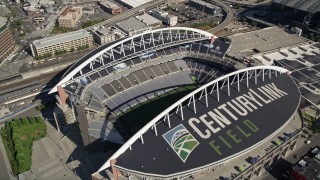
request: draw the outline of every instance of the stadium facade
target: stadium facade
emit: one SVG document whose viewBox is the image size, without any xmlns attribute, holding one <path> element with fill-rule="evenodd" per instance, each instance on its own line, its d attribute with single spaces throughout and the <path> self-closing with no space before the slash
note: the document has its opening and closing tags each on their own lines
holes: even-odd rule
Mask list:
<svg viewBox="0 0 320 180">
<path fill-rule="evenodd" d="M 107 142 L 123 144 L 93 176 L 94 179 L 104 178 L 100 174 L 111 168 L 115 179 L 120 176 L 128 178 L 135 176 L 140 178 L 165 179 L 182 178 L 195 175 L 199 173 L 240 156 L 258 147 L 272 138 L 278 133 L 293 119 L 300 104 L 300 92 L 286 69 L 272 66 L 254 67 L 238 70 L 241 64 L 225 57 L 232 43 L 227 39 L 218 38 L 207 32 L 191 28 L 174 27 L 154 30 L 120 40 L 94 50 L 70 67 L 64 75 L 61 81 L 52 89 L 51 93 L 58 91 L 61 104 L 69 104 L 72 108 L 79 124 L 84 145 L 92 150 L 98 150 L 102 143 Z M 178 87 L 195 84 L 198 88 L 171 105 L 166 109 L 131 133 L 124 132 L 122 127 L 115 126 L 118 117 L 137 106 L 170 92 Z M 297 130 L 289 140 L 281 144 L 277 150 L 260 159 L 261 164 L 255 164 L 255 169 L 239 177 L 240 179 L 259 169 L 259 173 L 266 164 L 270 164 L 279 157 L 277 153 L 285 154 L 289 149 L 293 149 L 300 134 Z M 133 129 L 138 127 L 128 127 Z"/>
</svg>

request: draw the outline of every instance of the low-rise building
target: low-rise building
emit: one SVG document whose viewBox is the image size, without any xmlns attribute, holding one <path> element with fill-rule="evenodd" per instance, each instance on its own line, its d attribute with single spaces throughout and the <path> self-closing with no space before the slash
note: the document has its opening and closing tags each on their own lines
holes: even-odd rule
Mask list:
<svg viewBox="0 0 320 180">
<path fill-rule="evenodd" d="M 151 11 L 151 15 L 158 19 L 159 19 L 170 26 L 175 26 L 177 24 L 178 18 L 178 17 L 173 15 L 169 15 L 169 13 L 165 11 L 158 9 Z"/>
<path fill-rule="evenodd" d="M 319 179 L 320 177 L 320 147 L 315 147 L 306 155 L 302 158 L 292 167 L 292 171 L 290 175 L 289 179 L 297 179 L 304 180 L 315 179 Z"/>
<path fill-rule="evenodd" d="M 212 14 L 216 16 L 220 16 L 222 11 L 222 9 L 221 8 L 210 3 L 206 2 L 202 0 L 190 0 L 189 5 L 197 9 L 205 12 L 209 14 Z"/>
<path fill-rule="evenodd" d="M 114 28 L 100 28 L 93 31 L 92 32 L 93 38 L 95 42 L 101 45 L 103 45 L 112 42 L 116 40 L 124 37 L 124 34 L 123 34 L 118 30 Z"/>
<path fill-rule="evenodd" d="M 129 7 L 130 8 L 135 8 L 144 4 L 146 4 L 150 2 L 151 1 L 153 0 L 117 0 L 117 1 L 125 6 Z"/>
<path fill-rule="evenodd" d="M 83 15 L 84 14 L 90 14 L 91 15 L 95 13 L 94 8 L 89 7 L 86 7 L 82 8 Z"/>
<path fill-rule="evenodd" d="M 58 20 L 59 24 L 59 26 L 63 27 L 74 28 L 79 19 L 82 17 L 83 13 L 82 12 L 82 8 L 80 7 L 76 7 L 71 6 L 67 7 L 65 11 L 63 11 Z"/>
<path fill-rule="evenodd" d="M 92 47 L 93 45 L 93 39 L 92 34 L 85 30 L 78 30 L 80 31 L 76 31 L 64 34 L 54 36 L 38 40 L 33 41 L 33 42 L 30 46 L 34 57 L 41 57 L 49 54 L 52 55 L 57 53 L 58 52 L 68 52 L 88 47 Z"/>
<path fill-rule="evenodd" d="M 45 21 L 45 17 L 43 16 L 36 16 L 38 17 L 33 17 L 33 21 L 36 23 L 40 23 Z"/>
<path fill-rule="evenodd" d="M 122 12 L 122 8 L 120 7 L 116 4 L 112 2 L 108 1 L 99 1 L 99 4 L 102 9 L 107 12 L 111 14 L 120 14 Z"/>
<path fill-rule="evenodd" d="M 13 35 L 8 25 L 8 23 L 7 18 L 3 17 L 0 17 L 0 63 L 4 61 L 14 50 L 15 46 L 15 43 Z"/>
<path fill-rule="evenodd" d="M 152 27 L 160 27 L 162 25 L 162 21 L 161 21 L 158 19 L 148 14 L 144 14 L 140 16 L 136 16 L 136 18 L 146 24 L 147 26 Z"/>
<path fill-rule="evenodd" d="M 117 22 L 115 26 L 124 33 L 129 36 L 131 36 L 147 31 L 152 29 L 152 27 L 146 26 L 148 25 L 134 17 L 127 20 L 118 23 Z"/>
</svg>

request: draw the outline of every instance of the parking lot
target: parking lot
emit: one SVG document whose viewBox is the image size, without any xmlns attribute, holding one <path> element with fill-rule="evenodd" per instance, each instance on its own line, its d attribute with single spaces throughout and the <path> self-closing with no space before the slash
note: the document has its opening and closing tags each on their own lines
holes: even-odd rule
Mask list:
<svg viewBox="0 0 320 180">
<path fill-rule="evenodd" d="M 216 24 L 220 22 L 221 22 L 222 18 L 219 16 L 215 16 L 199 10 L 190 6 L 186 1 L 185 3 L 175 4 L 170 6 L 170 8 L 164 10 L 168 11 L 170 15 L 173 15 L 178 16 L 178 26 L 192 27 L 193 26 L 197 23 L 203 23 Z"/>
</svg>

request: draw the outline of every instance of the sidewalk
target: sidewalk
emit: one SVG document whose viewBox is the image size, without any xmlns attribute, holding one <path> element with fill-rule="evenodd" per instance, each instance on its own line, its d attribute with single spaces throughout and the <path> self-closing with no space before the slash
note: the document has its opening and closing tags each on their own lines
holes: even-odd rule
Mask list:
<svg viewBox="0 0 320 180">
<path fill-rule="evenodd" d="M 17 179 L 17 178 L 13 176 L 11 172 L 12 172 L 11 166 L 8 159 L 3 143 L 2 138 L 0 138 L 0 179 L 8 179 L 13 180 Z"/>
</svg>

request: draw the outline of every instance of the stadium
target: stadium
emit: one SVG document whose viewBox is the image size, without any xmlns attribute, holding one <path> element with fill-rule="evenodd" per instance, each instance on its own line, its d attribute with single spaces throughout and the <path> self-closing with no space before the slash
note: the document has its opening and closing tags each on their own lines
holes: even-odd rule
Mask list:
<svg viewBox="0 0 320 180">
<path fill-rule="evenodd" d="M 260 66 L 245 68 L 240 63 L 224 56 L 231 48 L 230 40 L 217 37 L 207 32 L 193 28 L 174 27 L 154 30 L 116 41 L 110 44 L 97 48 L 75 63 L 68 69 L 59 83 L 52 89 L 50 93 L 58 92 L 60 103 L 70 105 L 79 124 L 84 145 L 92 150 L 99 150 L 102 143 L 110 142 L 122 145 L 97 172 L 93 175 L 93 179 L 103 179 L 106 169 L 112 170 L 114 180 L 121 176 L 129 179 L 133 177 L 157 179 L 164 179 L 185 178 L 232 160 L 247 153 L 267 142 L 279 133 L 295 118 L 300 102 L 300 93 L 288 70 L 274 66 Z M 296 131 L 290 136 L 290 140 L 283 142 L 279 149 L 268 154 L 253 166 L 255 171 L 270 163 L 294 147 L 300 133 Z M 248 176 L 245 174 L 238 179 Z"/>
</svg>

